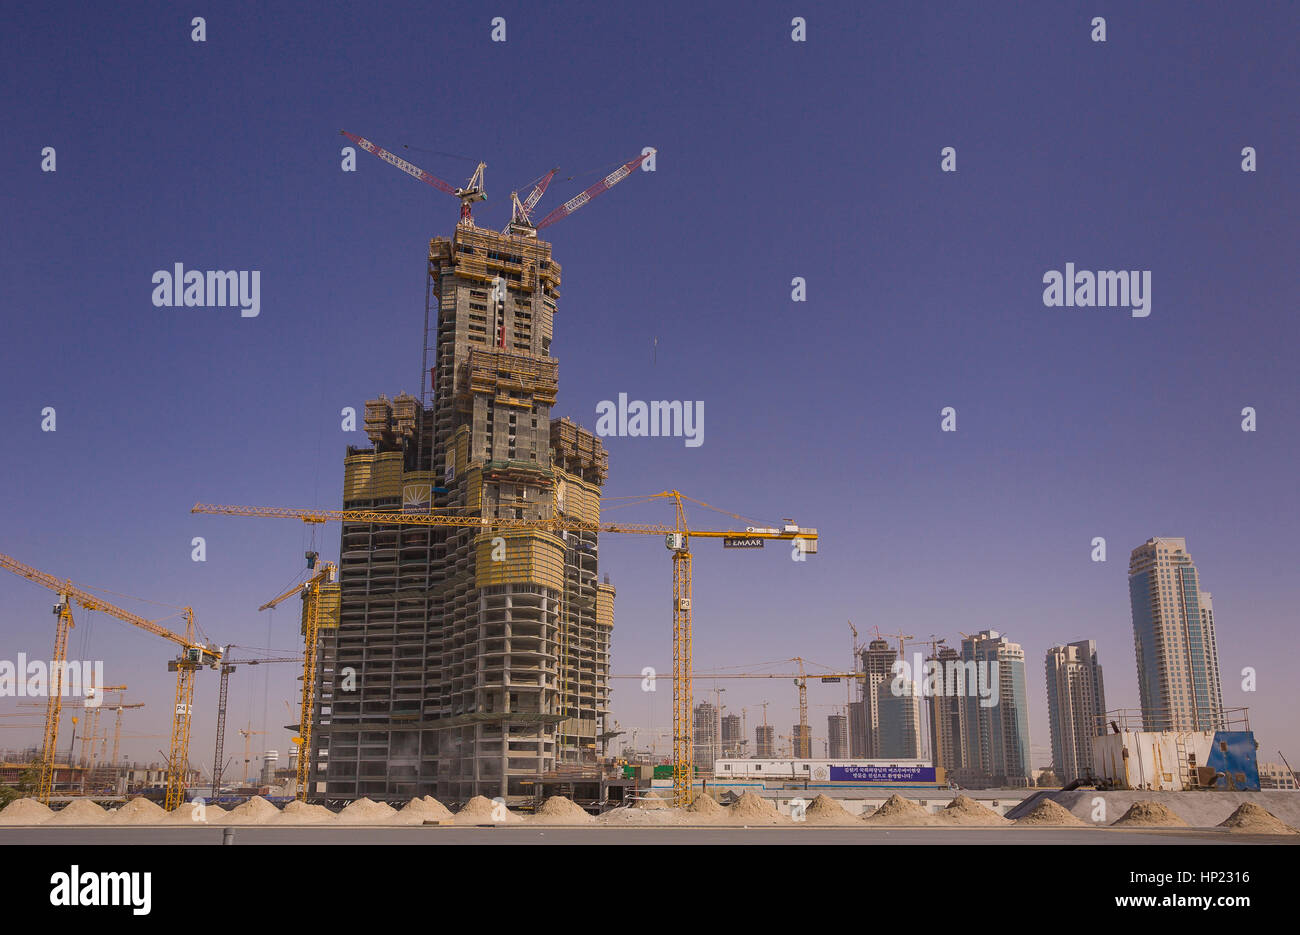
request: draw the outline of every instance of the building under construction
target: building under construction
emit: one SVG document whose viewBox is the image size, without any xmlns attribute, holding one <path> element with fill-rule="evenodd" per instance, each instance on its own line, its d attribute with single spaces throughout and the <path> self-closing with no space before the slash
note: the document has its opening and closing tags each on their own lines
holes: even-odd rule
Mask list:
<svg viewBox="0 0 1300 935">
<path fill-rule="evenodd" d="M 532 796 L 542 776 L 566 765 L 596 763 L 607 717 L 614 588 L 597 577 L 598 541 L 594 532 L 344 523 L 341 532 L 337 625 L 331 612 L 322 621 L 311 793 L 312 798 L 405 800 L 428 793 L 450 803 L 481 795 L 518 801 Z M 429 242 L 424 384 L 419 395 L 382 396 L 365 404 L 365 428 L 371 447 L 348 447 L 344 465 L 343 508 L 534 520 L 562 517 L 598 522 L 601 491 L 607 475 L 607 454 L 598 438 L 570 421 L 551 419 L 558 383 L 558 361 L 549 355 L 562 271 L 533 229 L 513 223 L 505 234 L 478 227 L 465 217 L 451 236 Z"/>
</svg>

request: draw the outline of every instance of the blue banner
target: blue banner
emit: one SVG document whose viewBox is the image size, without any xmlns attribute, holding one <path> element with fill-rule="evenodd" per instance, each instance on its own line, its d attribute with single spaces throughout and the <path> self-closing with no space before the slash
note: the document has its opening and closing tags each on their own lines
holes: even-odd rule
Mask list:
<svg viewBox="0 0 1300 935">
<path fill-rule="evenodd" d="M 864 764 L 830 766 L 830 780 L 840 782 L 874 782 L 878 783 L 899 782 L 936 782 L 936 774 L 934 766 L 910 765 L 896 765 Z"/>
</svg>

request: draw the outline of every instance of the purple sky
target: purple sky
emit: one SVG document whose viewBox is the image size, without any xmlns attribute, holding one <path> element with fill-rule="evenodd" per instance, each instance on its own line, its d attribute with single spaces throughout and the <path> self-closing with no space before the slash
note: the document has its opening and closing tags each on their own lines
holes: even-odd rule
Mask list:
<svg viewBox="0 0 1300 935">
<path fill-rule="evenodd" d="M 1297 385 L 1296 348 L 1297 86 L 1295 4 L 772 4 L 731 5 L 479 4 L 208 4 L 198 14 L 158 2 L 90 12 L 76 5 L 10 9 L 5 39 L 8 138 L 0 187 L 9 220 L 0 265 L 7 295 L 0 368 L 6 484 L 0 485 L 0 551 L 79 582 L 196 608 L 201 628 L 219 643 L 297 648 L 296 606 L 255 612 L 298 574 L 311 533 L 293 522 L 190 516 L 194 501 L 330 507 L 340 504 L 344 447 L 365 437 L 340 431 L 338 412 L 380 392 L 418 391 L 426 241 L 452 231 L 457 203 L 362 152 L 355 174 L 340 172 L 341 126 L 461 185 L 473 163 L 402 146 L 485 159 L 490 200 L 475 216 L 498 229 L 508 217 L 509 193 L 558 163 L 563 168 L 540 205 L 550 210 L 649 144 L 658 164 L 546 231 L 565 273 L 555 338 L 562 413 L 594 428 L 596 403 L 618 397 L 705 401 L 704 445 L 663 438 L 612 438 L 609 497 L 675 489 L 769 523 L 789 515 L 822 531 L 820 555 L 797 565 L 784 549 L 723 553 L 717 542 L 696 542 L 695 666 L 745 668 L 798 655 L 835 668 L 849 664 L 849 627 L 947 637 L 995 627 L 1026 648 L 1035 766 L 1049 758 L 1042 656 L 1054 642 L 1097 639 L 1111 708 L 1138 704 L 1126 579 L 1128 551 L 1152 535 L 1183 536 L 1215 603 L 1226 705 L 1249 705 L 1263 760 L 1300 750 L 1290 663 L 1296 648 Z M 670 560 L 659 539 L 605 536 L 600 557 L 618 588 L 613 669 L 670 671 Z M 109 681 L 131 685 L 130 734 L 165 735 L 173 688 L 166 643 L 97 615 L 80 614 L 69 655 L 105 659 Z M 179 261 L 193 269 L 259 269 L 262 314 L 246 320 L 234 308 L 153 308 L 151 275 Z M 1044 307 L 1042 275 L 1065 267 L 1151 270 L 1152 310 Z M 227 751 L 249 719 L 283 754 L 295 674 L 282 667 L 235 674 Z M 0 658 L 50 654 L 50 594 L 9 575 L 0 578 Z M 797 717 L 793 684 L 730 682 L 725 703 L 759 723 L 761 700 L 782 734 Z M 623 730 L 669 727 L 670 684 L 651 697 L 617 682 L 613 714 Z M 210 766 L 217 676 L 203 673 L 196 698 L 193 761 Z M 165 736 L 128 739 L 131 757 L 153 759 Z M 813 687 L 813 704 L 842 704 L 843 686 Z M 0 747 L 37 742 L 40 731 L 5 729 Z M 207 16 L 207 43 L 190 41 L 190 16 Z M 508 42 L 490 42 L 490 16 L 506 16 Z M 789 41 L 794 14 L 808 18 L 808 42 Z M 957 408 L 957 433 L 938 431 L 943 406 Z M 207 537 L 207 563 L 190 561 L 190 538 Z M 829 707 L 812 708 L 819 756 Z M 1109 562 L 1089 561 L 1093 537 L 1107 538 Z M 956 147 L 958 172 L 940 172 L 942 147 Z M 326 528 L 316 544 L 336 558 L 337 528 Z M 1258 432 L 1240 431 L 1242 407 L 1258 410 Z M 1242 668 L 1258 669 L 1258 692 L 1240 691 Z M 1257 149 L 1259 171 L 1241 172 L 1242 147 Z M 1095 15 L 1107 16 L 1107 42 L 1089 40 Z M 39 171 L 44 146 L 57 149 L 57 173 Z M 794 276 L 806 277 L 808 302 L 790 301 Z M 45 406 L 57 409 L 57 432 L 39 430 Z M 668 510 L 609 515 L 669 522 Z M 725 519 L 697 511 L 691 521 L 712 528 Z"/>
</svg>

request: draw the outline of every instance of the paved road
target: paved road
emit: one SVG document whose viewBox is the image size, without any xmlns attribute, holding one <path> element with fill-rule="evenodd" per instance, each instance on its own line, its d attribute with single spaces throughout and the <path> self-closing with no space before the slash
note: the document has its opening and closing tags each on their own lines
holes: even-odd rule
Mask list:
<svg viewBox="0 0 1300 935">
<path fill-rule="evenodd" d="M 1206 829 L 1171 830 L 1115 830 L 1084 828 L 865 828 L 805 827 L 796 828 L 690 827 L 444 827 L 285 827 L 233 826 L 236 845 L 280 844 L 321 845 L 374 844 L 385 845 L 546 844 L 661 845 L 721 844 L 968 845 L 1008 844 L 1057 845 L 1300 844 L 1300 836 L 1244 835 Z M 0 846 L 22 844 L 109 844 L 220 845 L 223 825 L 201 828 L 135 827 L 0 827 Z"/>
</svg>

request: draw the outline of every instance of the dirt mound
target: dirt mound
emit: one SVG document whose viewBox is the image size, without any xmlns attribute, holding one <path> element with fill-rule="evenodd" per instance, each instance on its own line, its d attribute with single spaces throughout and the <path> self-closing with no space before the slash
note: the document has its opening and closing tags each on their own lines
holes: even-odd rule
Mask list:
<svg viewBox="0 0 1300 935">
<path fill-rule="evenodd" d="M 467 802 L 463 808 L 454 816 L 457 824 L 466 825 L 511 823 L 521 821 L 521 817 L 503 807 L 499 809 L 493 801 L 482 796 L 475 796 Z"/>
<path fill-rule="evenodd" d="M 727 814 L 727 808 L 719 803 L 710 795 L 703 794 L 696 797 L 686 810 L 690 814 L 707 818 L 721 818 Z"/>
<path fill-rule="evenodd" d="M 1112 823 L 1112 827 L 1131 825 L 1146 826 L 1164 826 L 1187 827 L 1186 822 L 1168 808 L 1158 802 L 1147 800 L 1140 800 L 1133 803 L 1125 814 Z"/>
<path fill-rule="evenodd" d="M 1010 822 L 992 810 L 966 795 L 958 795 L 936 816 L 945 823 L 965 825 L 1004 825 Z"/>
<path fill-rule="evenodd" d="M 28 825 L 41 823 L 49 819 L 54 813 L 46 806 L 34 798 L 22 798 L 10 802 L 0 813 L 0 825 Z"/>
<path fill-rule="evenodd" d="M 534 820 L 539 823 L 558 824 L 588 824 L 595 820 L 593 816 L 565 796 L 550 796 L 538 808 L 534 814 Z"/>
<path fill-rule="evenodd" d="M 790 820 L 779 813 L 775 806 L 762 797 L 751 791 L 746 791 L 737 801 L 728 808 L 728 817 L 732 822 L 750 825 L 757 824 L 785 824 Z"/>
<path fill-rule="evenodd" d="M 1219 824 L 1219 826 L 1238 833 L 1273 834 L 1300 834 L 1299 830 L 1288 825 L 1260 806 L 1251 802 L 1244 802 L 1229 817 Z"/>
<path fill-rule="evenodd" d="M 872 823 L 886 825 L 930 825 L 935 823 L 935 819 L 920 805 L 897 794 L 892 794 L 889 799 L 863 820 Z"/>
<path fill-rule="evenodd" d="M 131 800 L 111 814 L 110 821 L 115 824 L 157 824 L 166 821 L 167 813 L 163 808 L 145 798 L 138 797 Z"/>
<path fill-rule="evenodd" d="M 421 798 L 413 798 L 397 812 L 394 821 L 400 824 L 421 824 L 426 821 L 449 821 L 452 817 L 452 813 L 436 800 L 429 796 Z"/>
<path fill-rule="evenodd" d="M 276 820 L 276 824 L 316 824 L 326 822 L 334 822 L 336 818 L 335 813 L 323 806 L 310 804 L 296 800 L 286 805 Z"/>
<path fill-rule="evenodd" d="M 835 800 L 825 795 L 818 794 L 804 810 L 804 820 L 809 823 L 824 824 L 842 824 L 857 823 L 859 819 L 847 811 Z"/>
<path fill-rule="evenodd" d="M 62 809 L 57 812 L 44 823 L 50 825 L 70 825 L 105 824 L 110 820 L 107 812 L 95 803 L 87 799 L 75 799 Z"/>
<path fill-rule="evenodd" d="M 256 825 L 265 824 L 279 818 L 280 812 L 277 807 L 260 796 L 255 796 L 232 810 L 224 818 L 225 822 L 233 824 L 252 824 Z"/>
<path fill-rule="evenodd" d="M 1016 821 L 1016 825 L 1039 825 L 1080 826 L 1088 824 L 1050 798 L 1044 798 L 1027 813 Z"/>
<path fill-rule="evenodd" d="M 224 809 L 214 805 L 204 805 L 202 812 L 198 812 L 198 803 L 183 802 L 177 808 L 166 815 L 165 821 L 172 824 L 179 824 L 208 825 L 220 822 L 230 814 Z M 196 816 L 196 812 L 202 816 L 202 820 Z"/>
<path fill-rule="evenodd" d="M 343 823 L 356 824 L 387 824 L 392 822 L 398 814 L 397 810 L 386 803 L 373 801 L 366 796 L 349 803 L 338 815 L 338 820 Z"/>
</svg>

